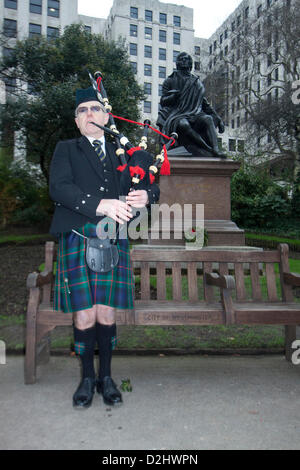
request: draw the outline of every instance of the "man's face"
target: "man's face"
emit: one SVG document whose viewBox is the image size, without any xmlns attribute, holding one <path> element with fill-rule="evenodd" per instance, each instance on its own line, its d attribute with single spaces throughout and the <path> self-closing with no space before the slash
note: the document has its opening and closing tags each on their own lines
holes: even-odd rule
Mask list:
<svg viewBox="0 0 300 470">
<path fill-rule="evenodd" d="M 179 55 L 176 62 L 177 68 L 177 69 L 182 70 L 191 70 L 192 66 L 192 61 L 191 57 L 187 54 L 183 54 L 183 53 Z"/>
<path fill-rule="evenodd" d="M 98 128 L 92 124 L 90 124 L 91 121 L 104 126 L 108 123 L 109 118 L 109 114 L 105 112 L 99 102 L 95 100 L 82 103 L 77 107 L 75 120 L 76 124 L 82 135 L 87 136 L 93 137 L 98 139 L 103 136 L 104 132 L 103 130 Z M 100 106 L 101 109 L 97 111 Z"/>
</svg>

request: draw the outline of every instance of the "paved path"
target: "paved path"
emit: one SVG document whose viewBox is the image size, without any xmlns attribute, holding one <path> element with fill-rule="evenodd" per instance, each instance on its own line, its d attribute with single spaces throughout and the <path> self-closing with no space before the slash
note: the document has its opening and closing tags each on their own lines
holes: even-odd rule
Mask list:
<svg viewBox="0 0 300 470">
<path fill-rule="evenodd" d="M 79 364 L 77 358 L 67 357 L 52 357 L 49 364 L 39 366 L 37 384 L 25 386 L 23 382 L 23 356 L 8 356 L 6 365 L 0 365 L 1 406 L 0 411 L 0 449 L 107 449 L 116 450 L 141 449 L 160 450 L 169 449 L 190 450 L 213 449 L 300 449 L 300 365 L 296 366 L 286 362 L 283 356 L 264 356 L 162 356 L 115 356 L 113 360 L 113 376 L 118 385 L 122 378 L 129 377 L 133 386 L 133 393 L 123 393 L 124 405 L 117 409 L 111 409 L 104 405 L 102 398 L 96 394 L 91 408 L 84 410 L 74 410 L 72 406 L 72 395 L 79 382 Z"/>
</svg>

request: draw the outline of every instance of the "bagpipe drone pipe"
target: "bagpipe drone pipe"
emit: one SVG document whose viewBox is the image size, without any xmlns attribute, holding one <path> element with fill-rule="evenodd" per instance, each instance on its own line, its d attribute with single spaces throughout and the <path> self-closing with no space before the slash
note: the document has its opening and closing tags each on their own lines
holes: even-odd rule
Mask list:
<svg viewBox="0 0 300 470">
<path fill-rule="evenodd" d="M 117 147 L 116 154 L 120 161 L 120 164 L 117 169 L 121 172 L 121 194 L 126 195 L 133 189 L 145 189 L 154 183 L 156 174 L 166 175 L 170 174 L 170 167 L 167 155 L 168 149 L 174 145 L 178 136 L 174 132 L 170 137 L 162 134 L 156 129 L 150 126 L 150 120 L 145 120 L 143 124 L 121 117 L 113 115 L 111 106 L 108 99 L 106 91 L 103 84 L 102 72 L 95 72 L 94 77 L 89 73 L 90 80 L 98 99 L 105 109 L 109 114 L 109 127 L 102 126 L 96 123 L 91 121 L 91 123 L 100 128 L 106 133 L 114 137 Z M 145 127 L 138 147 L 131 144 L 127 138 L 121 133 L 117 129 L 114 118 L 119 119 Z M 155 158 L 147 151 L 146 152 L 149 128 L 163 136 L 168 142 L 162 148 L 160 152 Z"/>
</svg>

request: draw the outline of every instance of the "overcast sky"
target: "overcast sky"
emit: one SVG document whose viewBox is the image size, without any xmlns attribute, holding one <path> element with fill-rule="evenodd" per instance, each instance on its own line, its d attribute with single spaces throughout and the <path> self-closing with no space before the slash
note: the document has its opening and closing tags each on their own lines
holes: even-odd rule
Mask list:
<svg viewBox="0 0 300 470">
<path fill-rule="evenodd" d="M 163 3 L 170 3 L 187 6 L 194 9 L 194 22 L 195 36 L 205 38 L 209 38 L 223 22 L 234 10 L 241 2 L 241 0 L 191 0 L 167 1 L 159 0 Z M 113 3 L 113 0 L 78 0 L 78 10 L 79 14 L 103 18 L 107 18 L 111 7 Z"/>
</svg>

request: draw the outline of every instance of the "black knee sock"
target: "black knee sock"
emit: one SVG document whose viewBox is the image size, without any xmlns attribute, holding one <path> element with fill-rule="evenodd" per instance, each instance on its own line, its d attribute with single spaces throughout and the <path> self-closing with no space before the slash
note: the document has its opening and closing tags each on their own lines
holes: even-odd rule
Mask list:
<svg viewBox="0 0 300 470">
<path fill-rule="evenodd" d="M 111 365 L 112 351 L 116 343 L 116 324 L 110 325 L 104 325 L 96 322 L 96 337 L 98 345 L 99 351 L 99 378 L 100 380 L 107 376 L 111 376 Z"/>
<path fill-rule="evenodd" d="M 95 379 L 94 360 L 94 351 L 96 336 L 96 330 L 95 326 L 84 330 L 79 330 L 74 325 L 74 345 L 76 354 L 80 356 L 82 367 L 82 378 L 90 377 Z"/>
</svg>

